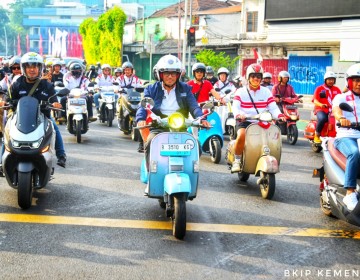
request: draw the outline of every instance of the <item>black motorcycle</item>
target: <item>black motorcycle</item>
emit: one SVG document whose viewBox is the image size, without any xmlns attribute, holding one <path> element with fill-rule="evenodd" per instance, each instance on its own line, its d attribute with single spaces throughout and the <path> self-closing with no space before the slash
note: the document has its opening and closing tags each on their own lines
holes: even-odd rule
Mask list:
<svg viewBox="0 0 360 280">
<path fill-rule="evenodd" d="M 134 129 L 136 126 L 135 115 L 136 117 L 136 112 L 140 105 L 141 99 L 142 98 L 141 94 L 144 90 L 144 88 L 125 88 L 122 89 L 120 98 L 118 99 L 117 108 L 117 112 L 118 126 L 121 131 L 126 135 L 132 134 L 131 135 L 132 140 L 137 141 L 141 140 L 141 136 L 138 129 Z"/>
</svg>

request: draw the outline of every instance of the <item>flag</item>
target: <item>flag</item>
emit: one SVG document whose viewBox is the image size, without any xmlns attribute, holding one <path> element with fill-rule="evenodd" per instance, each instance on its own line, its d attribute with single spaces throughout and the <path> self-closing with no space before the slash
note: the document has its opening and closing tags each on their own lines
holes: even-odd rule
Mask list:
<svg viewBox="0 0 360 280">
<path fill-rule="evenodd" d="M 30 50 L 30 45 L 29 36 L 27 33 L 26 38 L 26 52 L 29 52 Z"/>
<path fill-rule="evenodd" d="M 52 37 L 50 27 L 48 30 L 48 52 L 47 52 L 49 55 L 52 54 L 52 43 L 51 39 Z"/>
<path fill-rule="evenodd" d="M 257 63 L 261 64 L 263 60 L 263 59 L 260 53 L 258 53 L 256 48 L 253 48 L 254 55 L 257 62 Z"/>
<path fill-rule="evenodd" d="M 68 33 L 68 32 L 64 30 L 62 33 L 61 49 L 60 57 L 66 57 L 67 55 L 67 49 L 66 40 Z"/>
<path fill-rule="evenodd" d="M 17 40 L 17 55 L 20 56 L 21 56 L 21 52 L 22 54 L 21 49 L 20 40 L 20 36 L 18 33 Z"/>
<path fill-rule="evenodd" d="M 69 32 L 67 38 L 67 55 L 70 56 L 71 56 L 71 36 L 72 36 L 71 32 Z"/>
<path fill-rule="evenodd" d="M 55 42 L 54 49 L 55 47 L 55 52 L 54 52 L 56 57 L 59 57 L 61 54 L 61 45 L 62 31 L 60 29 L 56 28 L 55 35 Z"/>
<path fill-rule="evenodd" d="M 42 43 L 43 45 L 43 39 L 41 34 L 40 32 L 39 39 L 39 53 L 42 57 L 43 53 L 43 48 Z"/>
</svg>

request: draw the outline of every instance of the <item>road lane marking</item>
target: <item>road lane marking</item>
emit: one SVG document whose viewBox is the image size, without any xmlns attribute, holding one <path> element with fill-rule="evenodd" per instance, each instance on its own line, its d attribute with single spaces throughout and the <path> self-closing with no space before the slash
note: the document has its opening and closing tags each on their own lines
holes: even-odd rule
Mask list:
<svg viewBox="0 0 360 280">
<path fill-rule="evenodd" d="M 240 234 L 272 235 L 283 236 L 310 237 L 335 238 L 339 238 L 360 239 L 360 230 L 346 230 L 332 229 L 310 228 L 279 227 L 267 226 L 257 226 L 241 225 L 221 224 L 187 223 L 187 231 L 210 232 Z M 162 230 L 172 230 L 172 225 L 170 221 L 165 222 L 157 221 L 135 220 L 116 219 L 96 218 L 61 216 L 34 215 L 30 214 L 14 214 L 0 213 L 0 222 L 17 223 L 49 224 L 58 225 L 65 225 L 88 226 L 99 227 L 122 228 L 147 229 Z"/>
</svg>

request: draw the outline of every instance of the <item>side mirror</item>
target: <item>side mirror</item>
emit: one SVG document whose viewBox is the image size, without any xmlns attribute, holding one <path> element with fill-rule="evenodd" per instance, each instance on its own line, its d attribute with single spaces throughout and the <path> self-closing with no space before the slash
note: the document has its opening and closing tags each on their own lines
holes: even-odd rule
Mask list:
<svg viewBox="0 0 360 280">
<path fill-rule="evenodd" d="M 302 98 L 304 96 L 302 95 L 298 95 L 298 99 Z"/>
<path fill-rule="evenodd" d="M 54 83 L 54 87 L 65 87 L 63 83 L 59 81 L 58 81 Z"/>
<path fill-rule="evenodd" d="M 230 88 L 229 90 L 228 88 L 225 92 L 225 94 L 227 94 L 231 92 Z"/>
<path fill-rule="evenodd" d="M 64 96 L 68 95 L 70 92 L 70 90 L 66 88 L 64 88 L 62 89 L 55 95 L 63 97 Z"/>
<path fill-rule="evenodd" d="M 353 112 L 353 108 L 347 103 L 340 103 L 339 106 L 342 111 Z"/>
<path fill-rule="evenodd" d="M 113 85 L 118 86 L 120 84 L 117 82 L 113 82 Z"/>
<path fill-rule="evenodd" d="M 94 82 L 90 82 L 88 85 L 88 87 L 94 87 L 96 83 Z"/>
<path fill-rule="evenodd" d="M 144 97 L 141 101 L 141 105 L 143 108 L 147 108 L 145 107 L 149 104 L 152 106 L 154 106 L 154 100 L 152 98 L 148 97 Z"/>
<path fill-rule="evenodd" d="M 215 88 L 215 91 L 220 92 L 221 90 L 219 88 Z"/>
</svg>

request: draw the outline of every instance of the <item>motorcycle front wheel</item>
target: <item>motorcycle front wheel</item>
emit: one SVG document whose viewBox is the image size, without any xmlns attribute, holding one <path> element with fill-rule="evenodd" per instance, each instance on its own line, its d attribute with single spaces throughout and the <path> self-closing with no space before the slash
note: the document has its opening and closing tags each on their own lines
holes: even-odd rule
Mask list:
<svg viewBox="0 0 360 280">
<path fill-rule="evenodd" d="M 331 217 L 333 216 L 332 213 L 331 208 L 329 204 L 325 202 L 322 195 L 324 194 L 322 193 L 320 193 L 320 206 L 323 213 L 327 216 Z"/>
<path fill-rule="evenodd" d="M 310 145 L 312 146 L 312 150 L 316 153 L 320 153 L 322 150 L 322 149 L 321 145 L 316 145 L 313 143 Z"/>
<path fill-rule="evenodd" d="M 211 161 L 214 163 L 218 164 L 220 162 L 221 158 L 221 147 L 220 143 L 218 139 L 211 139 L 210 142 L 211 147 L 210 151 Z"/>
<path fill-rule="evenodd" d="M 287 129 L 288 129 L 287 134 L 287 140 L 289 144 L 294 145 L 296 144 L 298 137 L 298 130 L 296 124 L 294 124 L 290 125 Z"/>
<path fill-rule="evenodd" d="M 76 137 L 77 143 L 81 143 L 81 136 L 82 122 L 80 121 L 76 121 L 75 125 Z"/>
<path fill-rule="evenodd" d="M 113 110 L 106 110 L 107 116 L 106 115 L 107 125 L 108 127 L 112 127 L 113 117 Z"/>
<path fill-rule="evenodd" d="M 172 219 L 172 223 L 173 235 L 178 239 L 183 239 L 186 233 L 186 206 L 185 195 L 180 193 L 179 194 L 175 194 L 173 197 L 174 203 L 174 211 Z"/>
<path fill-rule="evenodd" d="M 243 172 L 239 172 L 238 175 L 239 180 L 242 182 L 247 182 L 248 178 L 249 180 L 250 175 L 249 173 Z"/>
<path fill-rule="evenodd" d="M 33 191 L 32 182 L 32 176 L 31 172 L 25 172 L 27 173 L 19 172 L 18 175 L 18 204 L 22 209 L 26 209 L 30 208 L 32 201 L 32 195 Z"/>
<path fill-rule="evenodd" d="M 275 174 L 263 173 L 263 179 L 261 185 L 260 183 L 260 187 L 262 198 L 271 200 L 275 192 L 276 183 L 275 178 Z"/>
</svg>

